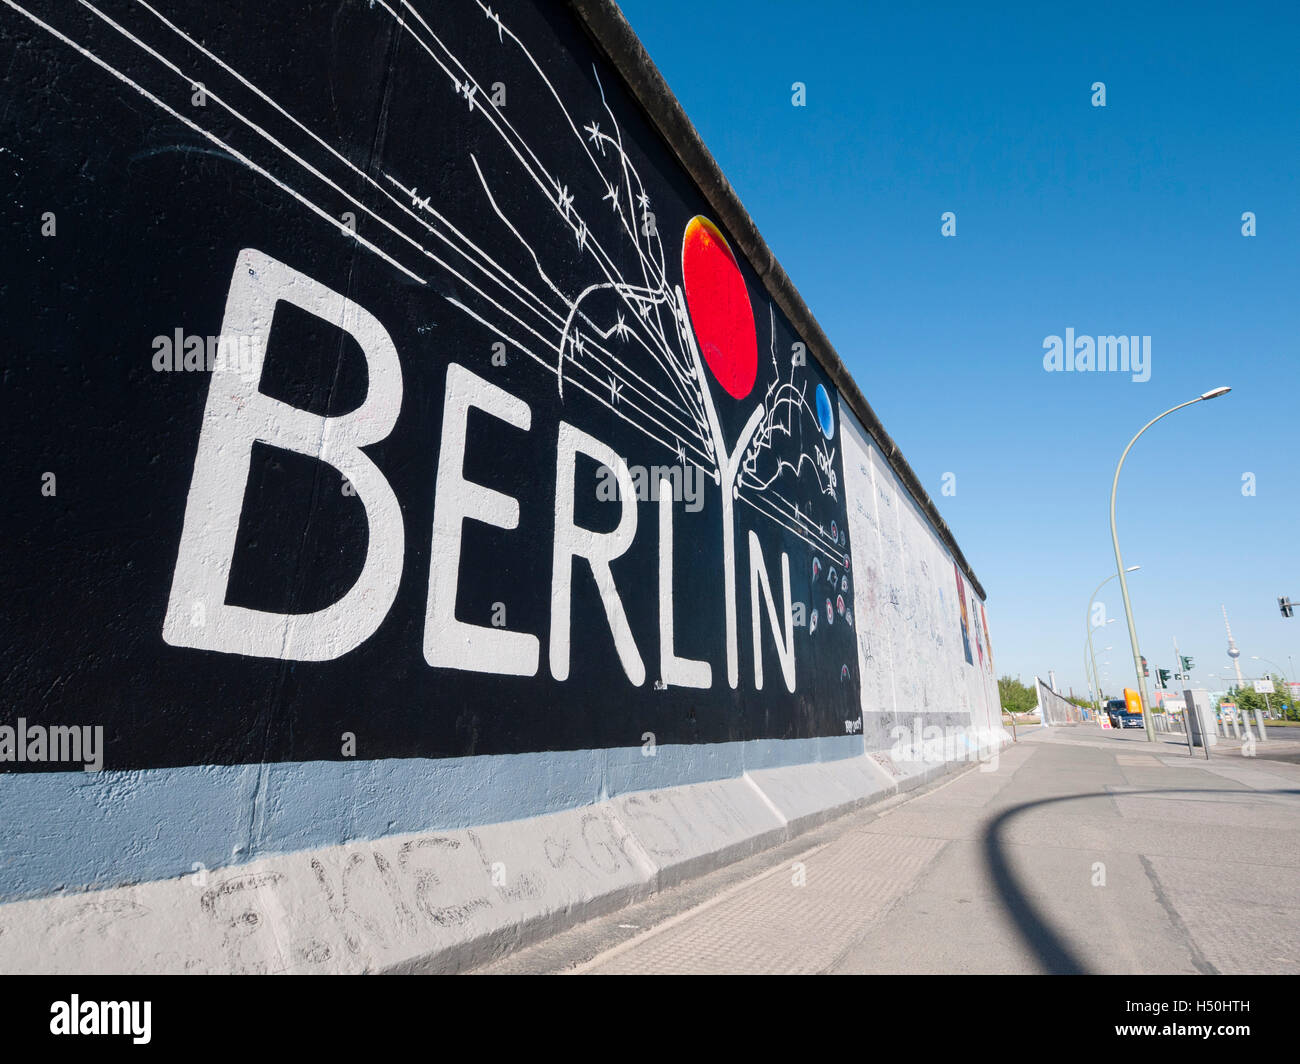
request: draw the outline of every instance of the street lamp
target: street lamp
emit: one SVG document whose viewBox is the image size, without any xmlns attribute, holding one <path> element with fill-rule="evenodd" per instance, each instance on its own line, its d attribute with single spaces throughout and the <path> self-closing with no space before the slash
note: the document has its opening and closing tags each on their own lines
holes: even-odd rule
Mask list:
<svg viewBox="0 0 1300 1064">
<path fill-rule="evenodd" d="M 1108 652 L 1114 648 L 1109 646 L 1103 649 L 1103 653 Z M 1103 662 L 1103 664 L 1108 666 L 1110 662 Z M 1115 619 L 1111 618 L 1107 623 L 1110 623 Z M 1095 660 L 1094 662 L 1094 669 L 1095 667 Z"/>
<path fill-rule="evenodd" d="M 1091 608 L 1102 587 L 1111 580 L 1116 579 L 1116 574 L 1112 574 L 1099 583 L 1088 600 L 1086 615 L 1086 629 L 1088 636 L 1088 642 L 1089 652 L 1092 662 L 1094 677 L 1098 676 L 1095 654 L 1092 647 L 1091 636 L 1094 626 L 1091 619 Z M 1134 565 L 1125 570 L 1129 573 L 1140 569 L 1141 565 Z M 1114 618 L 1109 618 L 1104 624 L 1113 623 Z M 1100 698 L 1100 682 L 1098 677 L 1098 692 Z"/>
<path fill-rule="evenodd" d="M 1096 685 L 1096 678 L 1090 666 L 1087 643 L 1086 640 L 1083 649 L 1083 660 L 1085 679 L 1088 684 L 1089 689 L 1093 702 L 1098 705 L 1100 695 Z"/>
<path fill-rule="evenodd" d="M 1149 711 L 1146 684 L 1143 676 L 1139 646 L 1118 538 L 1115 514 L 1118 483 L 1124 462 L 1130 450 L 1143 433 L 1158 421 L 1182 408 L 1225 395 L 1232 389 L 1226 386 L 1220 386 L 1184 403 L 1179 404 L 1155 417 L 1140 429 L 1125 448 L 1117 465 L 1113 481 L 1110 503 L 1110 523 L 1117 568 L 1133 654 L 1133 660 L 1140 696 L 1147 742 L 1156 742 L 1153 722 Z"/>
<path fill-rule="evenodd" d="M 1091 657 L 1094 674 L 1097 672 L 1097 663 L 1091 640 L 1091 629 L 1089 632 L 1089 650 Z M 1108 618 L 1100 628 L 1115 622 L 1115 618 Z M 1103 664 L 1109 665 L 1109 662 L 1104 662 Z M 1105 648 L 1108 650 L 1112 648 Z M 1100 683 L 1099 690 L 1100 692 Z"/>
<path fill-rule="evenodd" d="M 1286 673 L 1274 662 L 1270 659 L 1257 655 L 1252 655 L 1250 659 L 1264 662 L 1272 666 L 1282 678 L 1284 683 L 1288 680 Z"/>
<path fill-rule="evenodd" d="M 1102 701 L 1104 697 L 1100 684 L 1100 680 L 1097 674 L 1095 658 L 1090 661 L 1089 646 L 1085 642 L 1083 663 L 1085 668 L 1085 677 L 1092 693 L 1096 708 L 1100 711 Z M 1104 648 L 1103 653 L 1114 649 L 1109 646 Z M 1113 618 L 1105 623 L 1112 623 Z"/>
</svg>

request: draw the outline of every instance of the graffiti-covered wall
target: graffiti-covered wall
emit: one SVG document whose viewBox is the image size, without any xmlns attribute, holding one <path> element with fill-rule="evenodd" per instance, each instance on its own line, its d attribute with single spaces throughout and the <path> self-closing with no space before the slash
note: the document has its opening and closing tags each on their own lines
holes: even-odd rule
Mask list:
<svg viewBox="0 0 1300 1064">
<path fill-rule="evenodd" d="M 163 877 L 348 839 L 542 814 L 631 790 L 730 776 L 767 765 L 851 757 L 889 746 L 889 723 L 914 712 L 987 725 L 992 658 L 984 607 L 921 507 L 868 439 L 811 336 L 798 328 L 617 68 L 569 6 L 520 0 L 257 4 L 232 0 L 4 0 L 0 31 L 7 100 L 0 114 L 4 233 L 6 548 L 0 558 L 7 697 L 0 733 L 1 899 Z"/>
<path fill-rule="evenodd" d="M 898 727 L 914 733 L 918 716 L 922 728 L 992 730 L 1000 728 L 1001 713 L 986 607 L 883 456 L 845 407 L 842 413 L 850 532 L 853 540 L 858 630 L 858 662 L 864 731 L 869 749 L 888 747 Z"/>
<path fill-rule="evenodd" d="M 1077 724 L 1085 719 L 1085 713 L 1080 707 L 1057 693 L 1040 679 L 1036 677 L 1035 683 L 1040 719 L 1045 726 L 1065 726 Z"/>
</svg>

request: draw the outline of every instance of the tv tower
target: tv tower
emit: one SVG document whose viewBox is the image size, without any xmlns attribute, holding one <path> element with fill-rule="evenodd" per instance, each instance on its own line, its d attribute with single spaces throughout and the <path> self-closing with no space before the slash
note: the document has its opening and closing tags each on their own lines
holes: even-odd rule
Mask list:
<svg viewBox="0 0 1300 1064">
<path fill-rule="evenodd" d="M 1226 607 L 1221 604 L 1228 641 L 1228 655 L 1232 660 L 1236 673 L 1237 682 L 1239 687 L 1244 686 L 1244 682 L 1241 671 L 1239 662 L 1240 652 L 1236 645 L 1232 635 L 1226 612 Z"/>
</svg>

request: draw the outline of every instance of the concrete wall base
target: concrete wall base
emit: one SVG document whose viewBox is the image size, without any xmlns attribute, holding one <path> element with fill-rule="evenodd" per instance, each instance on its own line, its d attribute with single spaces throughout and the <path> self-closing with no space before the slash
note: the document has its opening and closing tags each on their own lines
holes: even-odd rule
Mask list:
<svg viewBox="0 0 1300 1064">
<path fill-rule="evenodd" d="M 878 755 L 752 771 L 745 776 L 623 795 L 603 802 L 534 818 L 437 833 L 403 835 L 281 855 L 214 872 L 97 891 L 12 902 L 0 907 L 0 971 L 30 973 L 289 973 L 452 972 L 469 968 L 686 879 L 776 844 L 841 814 L 910 789 L 969 763 L 896 764 L 886 755 Z M 996 750 L 1001 740 L 993 733 L 978 743 L 985 756 Z"/>
</svg>

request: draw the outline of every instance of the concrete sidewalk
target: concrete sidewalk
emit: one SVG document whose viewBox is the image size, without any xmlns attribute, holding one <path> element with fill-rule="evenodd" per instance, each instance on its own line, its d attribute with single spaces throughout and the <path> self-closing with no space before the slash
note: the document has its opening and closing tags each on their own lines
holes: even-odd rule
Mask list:
<svg viewBox="0 0 1300 1064">
<path fill-rule="evenodd" d="M 1030 731 L 1002 752 L 995 772 L 976 767 L 920 793 L 851 814 L 782 846 L 587 924 L 484 968 L 479 972 L 696 973 L 1242 973 L 1300 972 L 1300 766 L 1293 762 L 1300 743 L 1277 741 L 1257 745 L 1261 757 L 1243 757 L 1239 743 L 1221 741 L 1209 763 L 1171 741 L 1148 744 L 1136 733 L 1104 732 L 1086 726 Z"/>
</svg>

